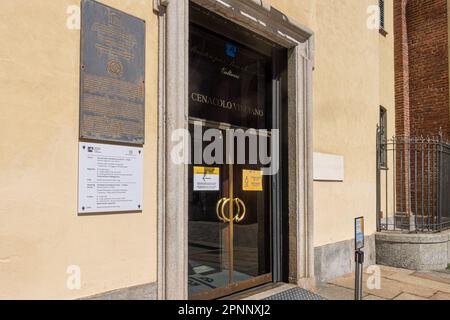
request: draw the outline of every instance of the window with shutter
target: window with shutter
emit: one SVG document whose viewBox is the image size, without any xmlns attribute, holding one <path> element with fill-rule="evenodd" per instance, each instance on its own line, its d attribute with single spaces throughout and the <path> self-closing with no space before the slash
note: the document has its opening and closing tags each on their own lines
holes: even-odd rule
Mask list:
<svg viewBox="0 0 450 320">
<path fill-rule="evenodd" d="M 385 25 L 385 7 L 384 0 L 379 0 L 380 16 L 380 29 L 383 29 L 384 31 Z"/>
</svg>

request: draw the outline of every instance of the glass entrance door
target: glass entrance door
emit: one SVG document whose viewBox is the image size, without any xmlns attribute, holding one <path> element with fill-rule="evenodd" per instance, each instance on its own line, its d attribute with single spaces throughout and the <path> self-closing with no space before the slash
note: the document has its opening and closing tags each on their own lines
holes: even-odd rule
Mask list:
<svg viewBox="0 0 450 320">
<path fill-rule="evenodd" d="M 189 293 L 191 299 L 211 299 L 220 297 L 272 281 L 271 266 L 271 209 L 270 196 L 271 184 L 270 177 L 262 175 L 262 165 L 258 162 L 250 164 L 252 144 L 266 138 L 255 132 L 254 139 L 248 138 L 239 152 L 237 145 L 234 154 L 233 164 L 229 163 L 208 165 L 204 162 L 191 165 L 189 169 L 189 233 Z M 192 121 L 190 126 L 191 138 L 191 154 L 195 153 L 195 146 L 201 146 L 202 152 L 207 151 L 207 143 L 197 140 L 211 129 L 222 137 L 224 155 L 229 154 L 225 143 L 226 137 L 231 127 L 226 129 L 199 121 Z M 239 164 L 239 156 L 243 151 L 247 154 L 244 164 Z M 236 130 L 244 131 L 244 127 Z"/>
<path fill-rule="evenodd" d="M 260 158 L 262 144 L 267 147 L 272 125 L 273 53 L 280 48 L 271 47 L 268 41 L 246 32 L 241 37 L 227 24 L 212 14 L 191 4 L 191 19 L 189 45 L 189 124 L 191 153 L 189 169 L 188 255 L 189 269 L 189 299 L 213 299 L 273 281 L 272 218 L 272 176 L 263 175 L 262 170 L 266 164 Z M 223 29 L 218 34 L 209 30 L 212 25 L 215 30 Z"/>
</svg>

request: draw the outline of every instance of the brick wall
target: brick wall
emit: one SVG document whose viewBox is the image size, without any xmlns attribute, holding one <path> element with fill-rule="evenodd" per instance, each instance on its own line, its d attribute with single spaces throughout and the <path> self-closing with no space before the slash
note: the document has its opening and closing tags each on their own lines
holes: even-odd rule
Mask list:
<svg viewBox="0 0 450 320">
<path fill-rule="evenodd" d="M 410 124 L 410 110 L 409 87 L 409 59 L 407 30 L 406 19 L 406 12 L 407 0 L 398 0 L 394 2 L 394 48 L 395 70 L 395 111 L 396 115 L 395 119 L 396 136 L 404 135 L 409 136 Z"/>
<path fill-rule="evenodd" d="M 420 136 L 437 136 L 441 130 L 444 137 L 450 137 L 448 33 L 447 0 L 394 0 L 394 45 L 395 65 L 396 135 L 409 137 Z M 415 159 L 416 151 L 409 143 L 401 144 L 396 151 L 396 179 L 397 213 L 430 215 L 429 210 L 424 210 L 428 205 L 414 202 L 409 199 L 421 199 L 426 193 L 431 200 L 435 199 L 434 183 L 428 177 L 436 177 L 432 166 L 424 165 L 423 175 L 427 178 L 416 181 L 411 181 L 411 175 L 415 174 L 414 169 L 416 165 L 421 166 L 423 159 Z"/>
<path fill-rule="evenodd" d="M 400 0 L 394 2 L 395 63 L 396 97 L 396 135 L 437 135 L 441 127 L 444 135 L 448 137 L 450 133 L 449 95 L 448 31 L 447 6 L 447 0 Z"/>
</svg>

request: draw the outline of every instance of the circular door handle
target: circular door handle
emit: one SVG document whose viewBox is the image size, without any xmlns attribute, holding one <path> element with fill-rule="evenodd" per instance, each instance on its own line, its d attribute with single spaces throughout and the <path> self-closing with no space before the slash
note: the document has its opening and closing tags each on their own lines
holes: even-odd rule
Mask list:
<svg viewBox="0 0 450 320">
<path fill-rule="evenodd" d="M 216 212 L 217 218 L 221 221 L 225 223 L 229 223 L 231 221 L 229 217 L 226 215 L 225 211 L 226 205 L 230 203 L 231 199 L 226 197 L 219 200 L 216 205 Z M 236 197 L 233 201 L 236 206 L 238 210 L 237 214 L 233 218 L 233 222 L 234 220 L 237 224 L 241 222 L 245 219 L 247 211 L 245 204 L 241 199 L 237 198 Z"/>
<path fill-rule="evenodd" d="M 221 220 L 226 223 L 228 223 L 232 220 L 229 219 L 225 213 L 225 209 L 226 205 L 232 200 L 229 198 L 225 198 L 224 202 L 222 203 L 221 212 L 222 219 Z"/>
<path fill-rule="evenodd" d="M 228 200 L 229 202 L 229 199 L 225 197 L 219 200 L 216 205 L 216 214 L 219 220 L 223 222 L 226 222 L 223 218 L 221 214 L 223 214 L 223 210 L 224 202 Z"/>
<path fill-rule="evenodd" d="M 238 212 L 234 219 L 237 222 L 235 223 L 239 223 L 241 222 L 245 219 L 247 211 L 245 204 L 241 199 L 237 198 L 233 201 L 235 201 L 236 205 L 238 208 Z M 242 215 L 241 212 L 241 207 L 242 209 Z"/>
</svg>

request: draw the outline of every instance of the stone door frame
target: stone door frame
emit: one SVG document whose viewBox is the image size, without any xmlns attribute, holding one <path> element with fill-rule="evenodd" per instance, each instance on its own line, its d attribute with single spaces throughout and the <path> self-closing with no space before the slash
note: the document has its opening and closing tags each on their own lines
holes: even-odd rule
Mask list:
<svg viewBox="0 0 450 320">
<path fill-rule="evenodd" d="M 313 163 L 312 134 L 312 76 L 314 61 L 314 36 L 312 32 L 268 5 L 265 0 L 190 0 L 197 4 L 273 41 L 288 49 L 288 106 L 289 132 L 294 134 L 289 140 L 289 179 L 288 183 L 289 201 L 289 278 L 291 282 L 307 288 L 314 285 L 313 207 L 313 178 L 312 173 Z M 188 129 L 188 68 L 189 0 L 154 0 L 154 8 L 159 17 L 159 38 L 158 121 L 159 125 L 158 140 L 158 204 L 157 269 L 158 299 L 180 300 L 188 298 L 188 201 L 187 188 L 188 174 L 186 165 L 175 165 L 170 158 L 171 150 L 176 143 L 171 140 L 172 133 L 178 129 Z"/>
</svg>

